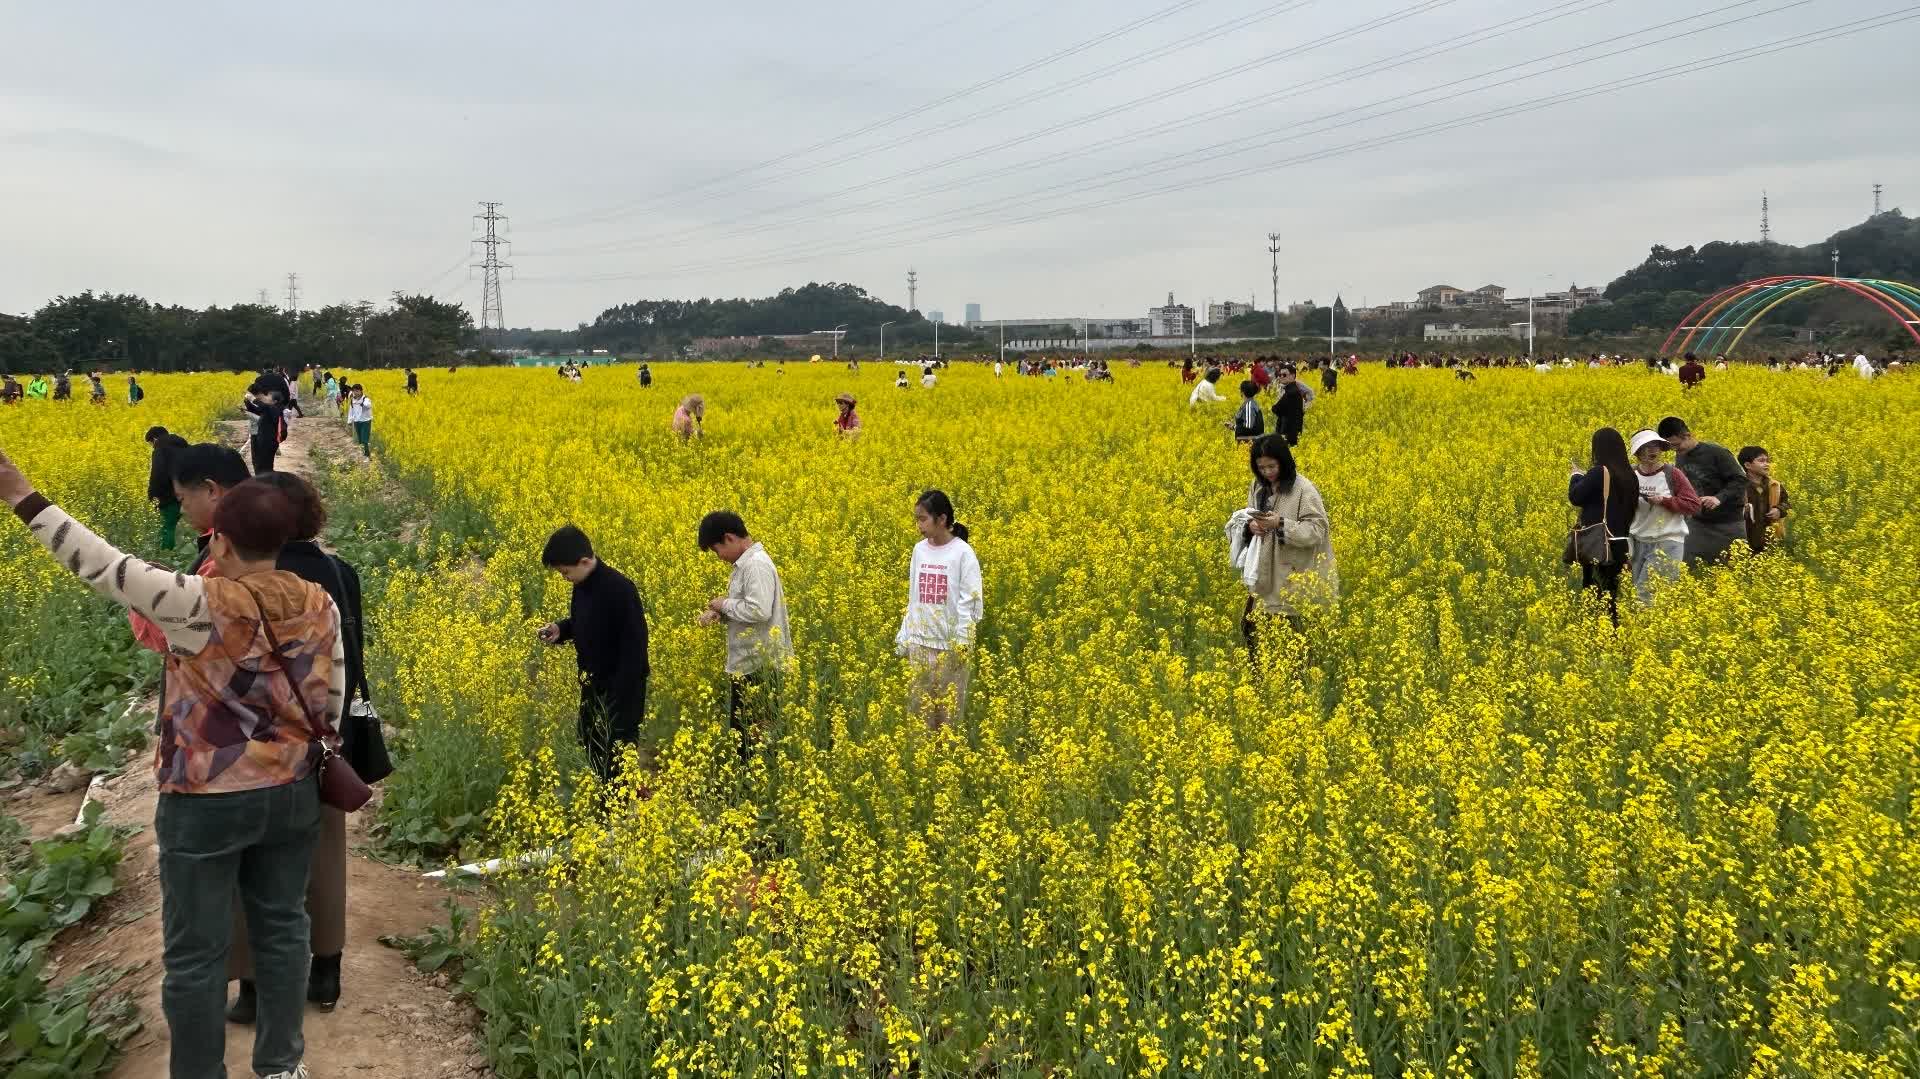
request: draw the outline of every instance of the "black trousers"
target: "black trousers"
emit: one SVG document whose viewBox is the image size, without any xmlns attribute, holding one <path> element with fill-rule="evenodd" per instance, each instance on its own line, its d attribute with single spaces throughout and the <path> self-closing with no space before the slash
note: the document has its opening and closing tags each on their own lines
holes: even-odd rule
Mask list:
<svg viewBox="0 0 1920 1079">
<path fill-rule="evenodd" d="M 255 437 L 250 444 L 250 449 L 254 475 L 261 475 L 273 471 L 277 454 L 277 442 L 271 439 L 263 440 Z"/>
<path fill-rule="evenodd" d="M 1609 615 L 1614 624 L 1618 625 L 1618 612 L 1617 601 L 1621 576 L 1629 561 L 1629 550 L 1628 541 L 1624 539 L 1614 539 L 1611 544 L 1612 560 L 1603 564 L 1582 563 L 1582 587 L 1599 590 L 1605 597 Z"/>
<path fill-rule="evenodd" d="M 605 783 L 611 780 L 620 757 L 620 746 L 631 745 L 639 751 L 642 765 L 650 768 L 652 763 L 647 748 L 641 745 L 640 733 L 644 718 L 647 681 L 643 678 L 640 683 L 635 702 L 624 709 L 612 706 L 607 697 L 589 687 L 583 687 L 577 732 L 580 741 L 597 776 Z"/>
<path fill-rule="evenodd" d="M 742 676 L 731 676 L 728 719 L 730 729 L 735 732 L 739 756 L 743 762 L 763 743 L 770 727 L 773 710 L 773 683 L 763 671 Z"/>
</svg>

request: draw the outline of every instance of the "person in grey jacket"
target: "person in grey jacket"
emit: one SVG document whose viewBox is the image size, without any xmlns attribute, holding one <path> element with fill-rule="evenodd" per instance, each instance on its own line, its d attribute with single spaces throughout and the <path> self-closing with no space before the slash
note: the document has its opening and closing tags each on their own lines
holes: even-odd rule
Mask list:
<svg viewBox="0 0 1920 1079">
<path fill-rule="evenodd" d="M 1330 536 L 1330 520 L 1322 497 L 1313 483 L 1298 473 L 1292 451 L 1284 437 L 1272 433 L 1255 440 L 1250 450 L 1250 466 L 1253 476 L 1247 499 L 1249 537 L 1262 536 L 1261 563 L 1242 616 L 1242 631 L 1253 663 L 1259 665 L 1257 611 L 1285 618 L 1299 630 L 1305 608 L 1311 604 L 1329 604 L 1337 600 L 1339 586 Z"/>
<path fill-rule="evenodd" d="M 720 510 L 704 516 L 698 528 L 698 545 L 733 567 L 726 596 L 713 598 L 699 618 L 700 625 L 727 625 L 727 673 L 730 679 L 729 726 L 740 735 L 739 751 L 744 761 L 764 738 L 772 718 L 777 675 L 793 653 L 784 594 L 778 570 L 762 545 L 752 538 L 739 514 Z"/>
<path fill-rule="evenodd" d="M 1656 433 L 1676 450 L 1675 461 L 1700 498 L 1700 511 L 1691 519 L 1685 546 L 1686 562 L 1691 568 L 1725 561 L 1732 544 L 1745 538 L 1745 504 L 1747 481 L 1745 470 L 1725 446 L 1699 440 L 1681 418 L 1669 416 L 1660 421 Z"/>
</svg>

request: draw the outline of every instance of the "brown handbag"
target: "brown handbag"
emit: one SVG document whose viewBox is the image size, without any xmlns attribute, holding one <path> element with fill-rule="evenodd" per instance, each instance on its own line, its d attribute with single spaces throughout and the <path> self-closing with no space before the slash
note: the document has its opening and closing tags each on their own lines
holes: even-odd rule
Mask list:
<svg viewBox="0 0 1920 1079">
<path fill-rule="evenodd" d="M 319 797 L 324 804 L 348 814 L 360 810 L 371 798 L 371 787 L 362 780 L 351 764 L 325 743 L 329 734 L 337 740 L 337 731 L 317 718 L 306 701 L 280 653 L 280 646 L 258 594 L 242 583 L 254 600 L 261 615 L 260 624 L 280 671 L 287 679 L 291 694 L 299 705 L 317 742 L 322 747 L 322 758 L 319 767 Z"/>
<path fill-rule="evenodd" d="M 1611 469 L 1602 466 L 1603 478 L 1603 496 L 1600 520 L 1591 525 L 1583 526 L 1576 525 L 1570 530 L 1562 560 L 1570 564 L 1603 565 L 1610 564 L 1614 559 L 1611 533 L 1605 517 L 1610 503 Z"/>
</svg>

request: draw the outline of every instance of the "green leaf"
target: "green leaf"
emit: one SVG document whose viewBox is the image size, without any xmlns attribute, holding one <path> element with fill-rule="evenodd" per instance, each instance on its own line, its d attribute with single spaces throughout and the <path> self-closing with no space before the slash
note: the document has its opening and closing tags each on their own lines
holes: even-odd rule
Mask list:
<svg viewBox="0 0 1920 1079">
<path fill-rule="evenodd" d="M 50 1044 L 63 1046 L 68 1045 L 84 1026 L 87 1015 L 85 1005 L 76 1005 L 69 1008 L 50 1024 L 44 1034 Z"/>
<path fill-rule="evenodd" d="M 21 1018 L 14 1021 L 9 1030 L 9 1038 L 21 1053 L 31 1052 L 40 1042 L 40 1032 L 37 1024 L 27 1018 Z"/>
</svg>

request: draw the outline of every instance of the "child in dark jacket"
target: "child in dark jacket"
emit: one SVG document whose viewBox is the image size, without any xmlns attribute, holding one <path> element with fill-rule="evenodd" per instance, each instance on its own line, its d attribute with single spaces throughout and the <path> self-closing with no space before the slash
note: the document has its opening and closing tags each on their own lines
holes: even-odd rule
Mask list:
<svg viewBox="0 0 1920 1079">
<path fill-rule="evenodd" d="M 1790 504 L 1787 489 L 1770 475 L 1771 457 L 1763 447 L 1747 445 L 1738 452 L 1737 459 L 1745 471 L 1748 482 L 1745 509 L 1747 541 L 1753 553 L 1759 553 L 1784 539 Z"/>
<path fill-rule="evenodd" d="M 1239 388 L 1243 400 L 1231 423 L 1236 440 L 1241 443 L 1249 443 L 1264 434 L 1264 414 L 1257 399 L 1261 387 L 1255 380 L 1242 380 Z"/>
</svg>

